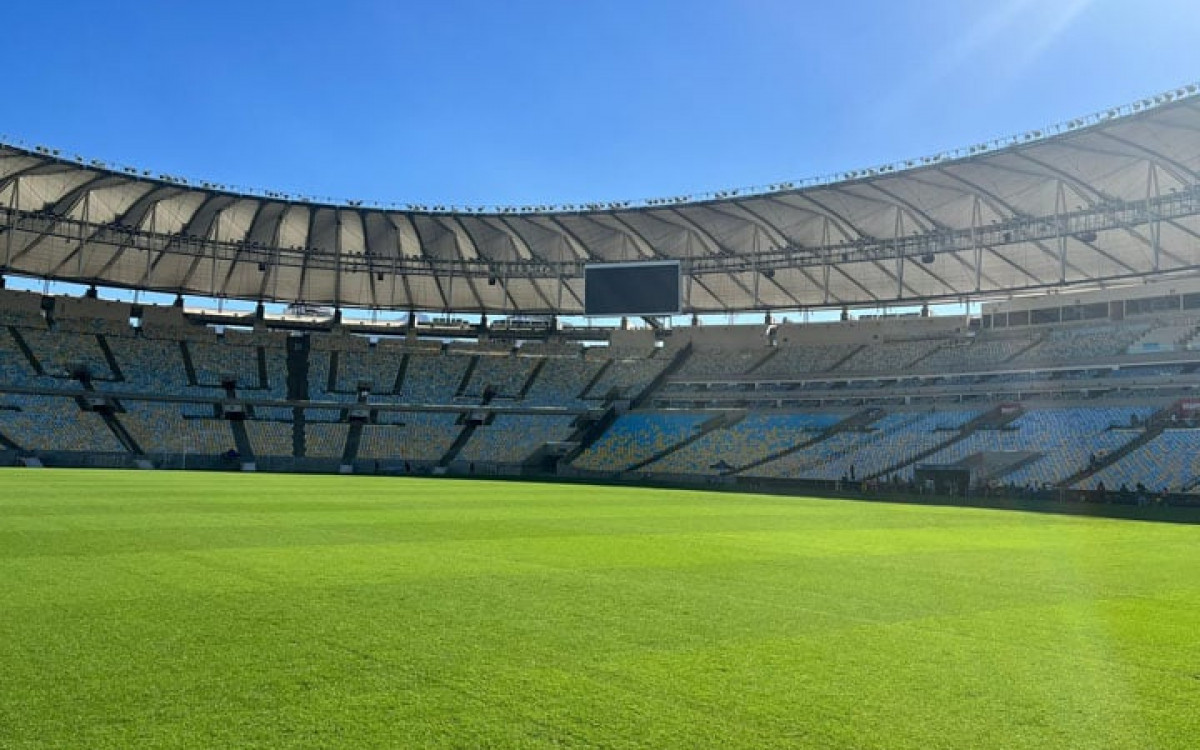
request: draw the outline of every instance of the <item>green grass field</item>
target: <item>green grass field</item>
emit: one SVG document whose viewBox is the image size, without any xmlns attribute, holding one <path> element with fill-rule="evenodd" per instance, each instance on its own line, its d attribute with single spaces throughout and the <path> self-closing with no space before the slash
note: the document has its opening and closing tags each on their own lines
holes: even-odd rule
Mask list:
<svg viewBox="0 0 1200 750">
<path fill-rule="evenodd" d="M 433 747 L 1194 748 L 1200 741 L 1200 527 L 983 510 L 696 492 L 449 480 L 5 469 L 0 474 L 0 747 Z"/>
</svg>

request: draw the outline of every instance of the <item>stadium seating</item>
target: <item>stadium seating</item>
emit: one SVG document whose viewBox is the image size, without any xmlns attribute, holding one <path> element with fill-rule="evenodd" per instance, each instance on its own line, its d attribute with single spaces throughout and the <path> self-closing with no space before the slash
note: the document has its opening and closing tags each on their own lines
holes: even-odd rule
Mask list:
<svg viewBox="0 0 1200 750">
<path fill-rule="evenodd" d="M 731 426 L 714 430 L 689 444 L 644 467 L 642 472 L 701 475 L 723 473 L 808 441 L 845 417 L 839 413 L 818 414 L 757 413 L 749 415 Z"/>
<path fill-rule="evenodd" d="M 349 425 L 345 423 L 327 423 L 307 422 L 305 426 L 305 456 L 319 458 L 340 458 L 343 454 L 349 429 Z"/>
<path fill-rule="evenodd" d="M 712 414 L 640 412 L 622 415 L 600 439 L 574 460 L 574 467 L 594 471 L 611 471 L 624 469 L 649 458 L 693 435 L 700 426 Z"/>
<path fill-rule="evenodd" d="M 294 408 L 289 406 L 282 406 L 276 407 L 255 405 L 250 408 L 254 417 L 258 419 L 264 420 L 287 421 L 292 419 L 294 414 Z"/>
<path fill-rule="evenodd" d="M 93 378 L 110 380 L 116 378 L 94 334 L 65 331 L 27 328 L 19 330 L 19 334 L 33 353 L 47 375 L 56 377 L 71 378 L 77 367 L 84 367 Z"/>
<path fill-rule="evenodd" d="M 678 379 L 696 379 L 701 380 L 711 378 L 734 377 L 744 375 L 769 354 L 771 350 L 763 347 L 752 349 L 736 349 L 727 351 L 722 349 L 692 352 L 676 375 Z"/>
<path fill-rule="evenodd" d="M 99 414 L 82 410 L 73 398 L 18 394 L 0 394 L 0 432 L 23 449 L 39 451 L 80 451 L 97 453 L 126 451 Z"/>
<path fill-rule="evenodd" d="M 958 342 L 947 345 L 933 352 L 919 363 L 918 370 L 924 372 L 963 371 L 981 370 L 999 365 L 1006 362 L 1035 343 L 1036 338 L 1028 334 L 1015 337 L 1006 335 L 997 336 L 985 334 L 965 344 Z"/>
<path fill-rule="evenodd" d="M 1168 319 L 1148 330 L 1127 347 L 1127 352 L 1132 354 L 1170 351 L 1174 351 L 1186 348 L 1186 344 L 1196 332 L 1200 321 L 1192 316 L 1182 316 L 1177 318 Z"/>
<path fill-rule="evenodd" d="M 293 442 L 293 425 L 285 422 L 261 421 L 256 420 L 244 422 L 252 453 L 257 457 L 290 457 L 294 455 Z"/>
<path fill-rule="evenodd" d="M 508 356 L 479 356 L 467 384 L 463 390 L 463 395 L 472 400 L 478 400 L 489 387 L 499 396 L 510 398 L 517 398 L 532 372 L 534 362 L 533 358 Z"/>
<path fill-rule="evenodd" d="M 978 430 L 965 439 L 929 457 L 928 463 L 952 464 L 976 453 L 987 452 L 1036 452 L 1042 456 L 1002 477 L 1004 482 L 1021 486 L 1055 484 L 1086 467 L 1093 455 L 1101 456 L 1122 446 L 1137 437 L 1137 430 L 1128 429 L 1133 419 L 1145 420 L 1156 411 L 1151 407 L 1069 407 L 1029 410 L 1003 429 Z"/>
<path fill-rule="evenodd" d="M 310 334 L 306 359 L 288 356 L 288 337 L 274 331 L 211 327 L 159 316 L 139 329 L 120 319 L 119 310 L 106 317 L 56 317 L 21 308 L 0 311 L 0 435 L 22 450 L 133 455 L 121 429 L 149 456 L 222 455 L 234 448 L 241 430 L 222 418 L 226 411 L 242 412 L 251 450 L 259 458 L 355 459 L 396 468 L 404 464 L 520 464 L 547 442 L 565 441 L 579 430 L 585 444 L 571 466 L 583 472 L 619 473 L 638 465 L 638 473 L 671 477 L 823 480 L 912 477 L 914 462 L 970 465 L 984 476 L 1019 485 L 1120 486 L 1141 480 L 1195 493 L 1200 476 L 1190 457 L 1200 448 L 1200 430 L 1170 429 L 1086 480 L 1074 481 L 1094 456 L 1103 458 L 1143 437 L 1147 418 L 1176 399 L 1191 398 L 1200 361 L 1191 352 L 1200 318 L 1192 312 L 1148 312 L 1134 318 L 966 330 L 949 324 L 929 329 L 850 327 L 823 344 L 811 333 L 768 347 L 759 328 L 748 329 L 741 343 L 727 327 L 700 344 L 678 331 L 661 341 L 633 335 L 628 346 L 584 346 L 567 341 L 535 342 L 392 339 L 373 344 L 365 336 L 333 332 Z M 962 429 L 974 418 L 1008 400 L 1020 402 L 1026 412 L 1007 425 Z M 288 403 L 290 373 L 296 361 L 306 364 L 308 398 L 318 404 Z M 80 408 L 74 393 L 116 411 L 112 419 Z M 676 360 L 680 367 L 650 395 L 645 391 Z M 349 419 L 365 420 L 355 455 Z M 367 404 L 355 408 L 359 383 L 371 384 Z M 506 413 L 511 407 L 545 407 L 540 414 Z M 436 407 L 434 411 L 388 411 L 393 406 Z M 305 411 L 300 433 L 293 428 L 297 408 Z M 469 436 L 453 456 L 448 453 L 459 436 Z M 221 384 L 229 376 L 237 381 L 232 395 Z M 81 367 L 90 374 L 84 383 L 73 377 Z M 607 429 L 585 430 L 597 418 Z"/>
<path fill-rule="evenodd" d="M 186 402 L 179 405 L 180 411 L 185 417 L 194 418 L 211 418 L 220 413 L 214 410 L 217 408 L 212 402 Z"/>
<path fill-rule="evenodd" d="M 1124 353 L 1129 346 L 1152 327 L 1150 323 L 1132 323 L 1121 326 L 1109 325 L 1070 326 L 1052 331 L 1034 347 L 1016 357 L 1015 361 L 1023 363 L 1059 363 L 1092 359 Z"/>
<path fill-rule="evenodd" d="M 234 377 L 238 391 L 257 389 L 261 387 L 259 372 L 258 347 L 219 342 L 187 341 L 186 346 L 195 373 L 196 383 L 203 386 L 218 387 L 222 386 L 224 378 Z"/>
<path fill-rule="evenodd" d="M 398 348 L 379 346 L 363 351 L 348 351 L 340 353 L 338 365 L 336 384 L 338 390 L 353 393 L 361 382 L 370 383 L 371 394 L 389 394 L 393 391 L 404 357 L 404 351 Z"/>
<path fill-rule="evenodd" d="M 978 413 L 969 409 L 940 412 L 901 412 L 885 415 L 864 428 L 837 433 L 803 450 L 792 453 L 753 469 L 749 473 L 756 476 L 828 480 L 839 480 L 845 478 L 863 479 L 888 470 L 946 441 Z"/>
<path fill-rule="evenodd" d="M 430 405 L 451 403 L 471 361 L 469 356 L 420 353 L 410 355 L 398 401 L 402 403 L 417 405 Z"/>
<path fill-rule="evenodd" d="M 96 383 L 97 388 L 169 395 L 186 395 L 189 391 L 188 377 L 178 341 L 128 336 L 108 336 L 106 340 L 122 373 L 121 381 Z"/>
<path fill-rule="evenodd" d="M 179 454 L 220 455 L 235 448 L 235 441 L 227 420 L 209 418 L 205 419 L 185 418 L 178 405 L 128 400 L 124 400 L 125 412 L 119 415 L 121 422 L 147 454 Z"/>
<path fill-rule="evenodd" d="M 1079 489 L 1096 489 L 1102 482 L 1108 491 L 1115 491 L 1123 486 L 1131 490 L 1140 483 L 1151 491 L 1192 491 L 1200 478 L 1200 429 L 1168 429 L 1147 443 L 1135 449 L 1116 462 L 1076 485 Z"/>
<path fill-rule="evenodd" d="M 668 364 L 668 360 L 663 357 L 655 357 L 651 358 L 641 357 L 598 356 L 599 359 L 607 358 L 610 363 L 586 392 L 585 397 L 592 399 L 603 399 L 613 393 L 618 398 L 630 399 L 638 396 L 654 379 L 660 375 Z M 589 356 L 596 356 L 589 351 Z"/>
<path fill-rule="evenodd" d="M 573 418 L 568 416 L 516 415 L 498 415 L 492 423 L 477 427 L 457 457 L 461 461 L 520 463 L 545 443 L 564 440 L 571 435 Z"/>
<path fill-rule="evenodd" d="M 17 385 L 25 385 L 32 384 L 35 377 L 34 371 L 30 363 L 19 351 L 17 346 L 6 327 L 0 327 L 0 384 Z M 45 384 L 49 385 L 54 382 L 48 379 Z"/>
<path fill-rule="evenodd" d="M 586 404 L 580 397 L 586 385 L 592 381 L 603 365 L 602 362 L 574 357 L 555 356 L 546 358 L 544 364 L 522 400 L 525 405 L 536 406 L 578 406 Z"/>
<path fill-rule="evenodd" d="M 308 408 L 304 410 L 305 415 L 308 420 L 329 422 L 341 419 L 343 413 L 341 409 L 327 408 Z"/>
<path fill-rule="evenodd" d="M 457 414 L 450 412 L 393 412 L 388 415 L 392 423 L 363 425 L 358 457 L 362 459 L 388 461 L 438 461 L 448 450 L 461 431 Z"/>
<path fill-rule="evenodd" d="M 828 371 L 861 348 L 859 344 L 820 344 L 819 345 L 797 346 L 779 349 L 777 354 L 768 360 L 756 370 L 755 375 L 762 379 L 789 379 L 808 374 Z"/>
<path fill-rule="evenodd" d="M 329 389 L 332 353 L 325 351 L 318 351 L 310 353 L 308 375 L 308 395 L 310 400 L 348 402 L 355 402 L 359 397 L 353 389 L 347 392 Z"/>
<path fill-rule="evenodd" d="M 942 346 L 945 342 L 938 340 L 915 340 L 907 341 L 885 342 L 861 348 L 838 365 L 837 372 L 856 373 L 894 372 L 909 369 L 920 360 Z"/>
</svg>

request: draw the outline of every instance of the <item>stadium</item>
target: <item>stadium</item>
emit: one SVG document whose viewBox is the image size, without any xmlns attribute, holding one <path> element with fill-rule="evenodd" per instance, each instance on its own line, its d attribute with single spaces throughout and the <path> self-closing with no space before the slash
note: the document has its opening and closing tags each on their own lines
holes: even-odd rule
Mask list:
<svg viewBox="0 0 1200 750">
<path fill-rule="evenodd" d="M 650 199 L 555 205 L 374 204 L 227 186 L 10 140 L 0 149 L 0 672 L 0 747 L 1190 747 L 1200 732 L 1200 595 L 1195 582 L 1200 466 L 1200 87 L 1189 84 L 1053 126 L 821 178 Z"/>
<path fill-rule="evenodd" d="M 28 465 L 559 477 L 826 490 L 844 485 L 965 493 L 999 487 L 1061 497 L 1112 491 L 1123 500 L 1188 502 L 1200 482 L 1194 370 L 1200 365 L 1200 186 L 1200 118 L 1195 85 L 1005 140 L 804 183 L 655 200 L 574 206 L 482 207 L 328 205 L 273 193 L 243 194 L 132 168 L 115 168 L 41 148 L 4 147 L 0 155 L 3 273 L 89 286 L 82 298 L 8 290 L 0 298 L 4 327 L 0 460 Z M 99 299 L 97 286 L 177 295 L 174 305 L 134 304 Z M 188 308 L 184 295 L 258 303 L 254 313 Z M 753 324 L 710 324 L 701 316 L 753 314 Z M 611 329 L 587 324 L 584 313 L 623 316 Z M 840 311 L 840 321 L 805 321 L 822 310 Z M 932 316 L 949 301 L 967 312 Z M 266 303 L 289 303 L 285 313 L 267 314 Z M 682 313 L 691 323 L 672 327 L 669 315 Z"/>
</svg>

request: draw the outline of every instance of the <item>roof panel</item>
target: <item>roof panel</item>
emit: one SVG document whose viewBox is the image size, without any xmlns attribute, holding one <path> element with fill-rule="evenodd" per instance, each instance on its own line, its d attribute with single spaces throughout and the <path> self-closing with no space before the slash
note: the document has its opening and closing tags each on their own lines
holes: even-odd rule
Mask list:
<svg viewBox="0 0 1200 750">
<path fill-rule="evenodd" d="M 90 173 L 74 170 L 60 170 L 47 173 L 33 172 L 17 178 L 20 183 L 20 207 L 25 210 L 40 210 L 56 202 L 68 193 L 94 178 Z"/>
<path fill-rule="evenodd" d="M 236 242 L 244 240 L 248 233 L 259 205 L 259 202 L 251 200 L 240 200 L 223 209 L 219 214 L 213 229 L 213 239 L 223 242 Z"/>
<path fill-rule="evenodd" d="M 308 228 L 310 208 L 300 205 L 291 205 L 284 214 L 279 228 L 277 245 L 282 248 L 302 248 L 308 245 Z"/>
<path fill-rule="evenodd" d="M 334 253 L 337 246 L 338 222 L 338 212 L 333 208 L 322 206 L 314 209 L 309 216 L 308 240 L 305 246 L 322 252 Z"/>
<path fill-rule="evenodd" d="M 339 247 L 342 253 L 349 255 L 356 255 L 365 253 L 365 234 L 361 215 L 356 211 L 343 210 L 339 211 L 340 229 Z"/>
</svg>

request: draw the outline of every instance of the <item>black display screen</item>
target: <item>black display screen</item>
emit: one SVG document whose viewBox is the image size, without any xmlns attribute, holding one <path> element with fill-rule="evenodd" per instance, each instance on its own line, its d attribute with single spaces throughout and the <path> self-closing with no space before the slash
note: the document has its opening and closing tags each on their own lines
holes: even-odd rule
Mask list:
<svg viewBox="0 0 1200 750">
<path fill-rule="evenodd" d="M 606 264 L 590 264 L 585 267 L 585 315 L 593 316 L 667 315 L 680 313 L 680 265 L 678 261 Z"/>
</svg>

